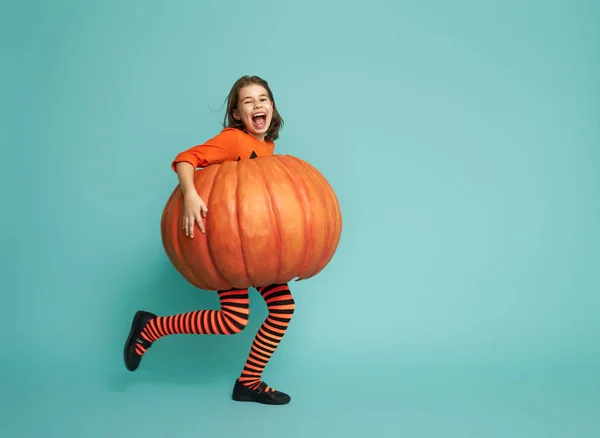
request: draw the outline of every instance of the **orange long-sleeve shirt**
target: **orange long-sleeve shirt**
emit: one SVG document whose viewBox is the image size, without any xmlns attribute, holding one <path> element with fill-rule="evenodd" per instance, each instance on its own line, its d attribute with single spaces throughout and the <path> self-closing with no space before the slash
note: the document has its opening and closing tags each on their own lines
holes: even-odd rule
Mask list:
<svg viewBox="0 0 600 438">
<path fill-rule="evenodd" d="M 191 163 L 196 168 L 204 168 L 212 164 L 217 164 L 226 161 L 235 161 L 267 155 L 273 155 L 275 144 L 271 141 L 261 141 L 246 133 L 238 129 L 232 128 L 225 128 L 216 136 L 202 144 L 190 148 L 178 154 L 173 161 L 171 167 L 176 172 L 176 164 L 183 161 Z"/>
</svg>

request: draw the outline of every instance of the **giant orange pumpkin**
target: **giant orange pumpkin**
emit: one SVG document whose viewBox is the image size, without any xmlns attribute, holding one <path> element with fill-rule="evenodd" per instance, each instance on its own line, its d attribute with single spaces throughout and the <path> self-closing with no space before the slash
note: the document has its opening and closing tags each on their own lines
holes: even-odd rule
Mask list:
<svg viewBox="0 0 600 438">
<path fill-rule="evenodd" d="M 163 246 L 174 267 L 193 285 L 208 290 L 255 287 L 310 278 L 322 271 L 334 255 L 341 237 L 342 221 L 338 200 L 330 184 L 316 168 L 302 160 L 288 155 L 275 155 L 215 164 L 195 172 L 194 181 L 197 192 L 207 205 L 208 215 L 203 220 L 206 232 L 202 234 L 197 227 L 193 239 L 186 236 L 182 227 L 183 197 L 180 187 L 176 187 L 167 202 L 162 215 L 161 226 Z"/>
</svg>

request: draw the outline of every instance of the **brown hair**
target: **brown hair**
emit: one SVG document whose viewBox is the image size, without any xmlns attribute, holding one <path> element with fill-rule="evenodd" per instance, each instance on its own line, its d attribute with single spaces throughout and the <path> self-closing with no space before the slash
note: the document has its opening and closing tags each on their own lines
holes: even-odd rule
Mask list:
<svg viewBox="0 0 600 438">
<path fill-rule="evenodd" d="M 226 100 L 227 106 L 227 111 L 224 118 L 223 127 L 229 127 L 236 128 L 246 132 L 245 128 L 242 123 L 233 117 L 233 113 L 237 106 L 239 98 L 240 89 L 250 84 L 260 85 L 266 89 L 273 106 L 272 120 L 269 128 L 265 135 L 265 140 L 274 141 L 278 139 L 280 130 L 283 126 L 284 122 L 276 107 L 273 94 L 266 80 L 256 76 L 251 76 L 245 75 L 240 78 L 234 83 Z"/>
</svg>

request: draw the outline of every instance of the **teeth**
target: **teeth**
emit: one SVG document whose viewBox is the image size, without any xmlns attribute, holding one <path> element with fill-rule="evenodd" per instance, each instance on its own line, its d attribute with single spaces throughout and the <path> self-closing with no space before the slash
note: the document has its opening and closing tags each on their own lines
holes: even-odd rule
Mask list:
<svg viewBox="0 0 600 438">
<path fill-rule="evenodd" d="M 253 116 L 254 117 L 261 116 L 265 116 L 265 114 L 263 113 L 258 113 Z"/>
</svg>

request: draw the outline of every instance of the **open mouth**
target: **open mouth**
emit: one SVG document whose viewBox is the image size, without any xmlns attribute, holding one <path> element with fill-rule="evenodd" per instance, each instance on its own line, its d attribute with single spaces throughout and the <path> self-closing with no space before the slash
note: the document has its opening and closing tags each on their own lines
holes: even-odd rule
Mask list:
<svg viewBox="0 0 600 438">
<path fill-rule="evenodd" d="M 266 113 L 262 112 L 253 115 L 252 119 L 255 126 L 260 129 L 261 128 L 265 127 L 266 123 Z"/>
</svg>

